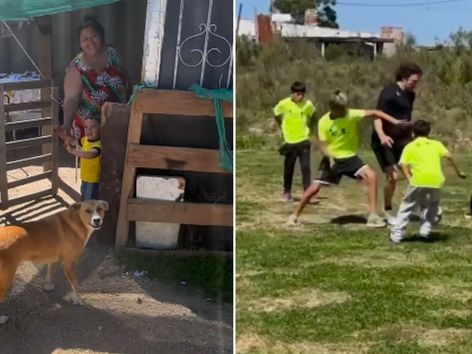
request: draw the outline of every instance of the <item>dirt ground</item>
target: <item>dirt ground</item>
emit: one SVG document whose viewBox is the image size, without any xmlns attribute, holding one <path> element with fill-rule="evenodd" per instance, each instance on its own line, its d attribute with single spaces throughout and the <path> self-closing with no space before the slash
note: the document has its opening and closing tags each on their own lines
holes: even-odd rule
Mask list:
<svg viewBox="0 0 472 354">
<path fill-rule="evenodd" d="M 232 325 L 233 321 L 232 305 L 212 302 L 206 299 L 195 290 L 183 284 L 173 285 L 126 272 L 117 262 L 112 249 L 95 242 L 92 237 L 77 267 L 84 306 L 72 305 L 61 298 L 70 290 L 63 274 L 57 269 L 55 283 L 57 289 L 47 294 L 42 288 L 46 269 L 27 262 L 20 267 L 6 303 L 0 305 L 0 314 L 10 315 L 10 321 L 0 327 L 0 354 L 117 353 L 137 354 L 144 353 L 232 353 L 233 345 Z M 74 181 L 73 160 L 61 156 L 62 164 L 59 173 L 63 183 L 57 198 L 45 198 L 38 202 L 18 205 L 0 213 L 0 225 L 14 222 L 38 219 L 61 210 L 78 197 L 79 183 Z M 49 181 L 40 181 L 10 191 L 10 198 L 35 192 L 48 187 Z M 9 171 L 8 176 L 9 180 L 40 172 L 41 167 L 29 167 L 22 170 Z"/>
</svg>

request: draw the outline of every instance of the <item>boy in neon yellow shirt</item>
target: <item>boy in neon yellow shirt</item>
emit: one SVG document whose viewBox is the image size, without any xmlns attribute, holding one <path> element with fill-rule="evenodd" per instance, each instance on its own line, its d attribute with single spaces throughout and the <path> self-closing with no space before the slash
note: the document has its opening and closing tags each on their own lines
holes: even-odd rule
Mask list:
<svg viewBox="0 0 472 354">
<path fill-rule="evenodd" d="M 416 207 L 421 205 L 426 208 L 425 216 L 420 227 L 419 233 L 421 237 L 428 238 L 438 213 L 440 197 L 440 192 L 445 182 L 445 178 L 442 171 L 441 162 L 442 158 L 446 158 L 452 166 L 459 177 L 463 178 L 467 177 L 464 173 L 460 171 L 453 157 L 441 142 L 428 138 L 432 126 L 427 122 L 423 120 L 418 120 L 413 125 L 413 135 L 415 139 L 404 148 L 399 162 L 401 170 L 410 183 L 399 208 L 396 218 L 390 222 L 391 224 L 390 240 L 395 243 L 401 242 L 404 238 L 405 230 L 410 216 Z"/>
<path fill-rule="evenodd" d="M 71 154 L 80 158 L 81 186 L 81 195 L 82 201 L 92 199 L 99 200 L 99 184 L 100 174 L 101 152 L 100 129 L 100 123 L 98 119 L 84 119 L 84 126 L 85 136 L 77 140 L 68 139 L 65 144 L 66 150 Z"/>
<path fill-rule="evenodd" d="M 310 142 L 309 137 L 314 119 L 315 107 L 311 101 L 305 99 L 305 95 L 306 89 L 305 85 L 299 82 L 294 82 L 291 87 L 291 96 L 281 100 L 274 108 L 274 116 L 277 123 L 281 129 L 284 140 L 284 144 L 279 151 L 281 155 L 285 155 L 284 166 L 284 182 L 283 199 L 286 201 L 291 201 L 291 191 L 295 166 L 297 159 L 299 160 L 302 176 L 304 191 L 308 188 L 311 182 L 310 159 Z"/>
<path fill-rule="evenodd" d="M 367 221 L 367 227 L 382 227 L 386 225 L 384 219 L 377 215 L 377 180 L 375 172 L 357 156 L 359 141 L 358 125 L 365 117 L 373 117 L 385 120 L 395 125 L 404 125 L 409 124 L 400 121 L 378 110 L 349 109 L 347 105 L 347 95 L 338 90 L 332 94 L 329 104 L 331 110 L 318 121 L 318 131 L 321 149 L 324 156 L 320 164 L 320 177 L 313 182 L 303 195 L 299 204 L 287 223 L 292 224 L 297 223 L 300 214 L 310 199 L 316 195 L 323 185 L 338 184 L 344 175 L 360 181 L 368 187 L 368 203 L 369 215 Z"/>
</svg>

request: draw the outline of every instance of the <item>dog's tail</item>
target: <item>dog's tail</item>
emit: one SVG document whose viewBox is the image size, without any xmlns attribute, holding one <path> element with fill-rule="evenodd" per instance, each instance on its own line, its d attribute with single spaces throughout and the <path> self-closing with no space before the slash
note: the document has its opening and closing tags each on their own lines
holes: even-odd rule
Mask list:
<svg viewBox="0 0 472 354">
<path fill-rule="evenodd" d="M 2 232 L 0 234 L 0 254 L 2 253 L 1 252 L 6 250 L 11 247 L 21 239 L 25 237 L 28 233 L 27 230 L 22 227 L 18 226 L 8 226 L 3 228 L 2 227 Z"/>
</svg>

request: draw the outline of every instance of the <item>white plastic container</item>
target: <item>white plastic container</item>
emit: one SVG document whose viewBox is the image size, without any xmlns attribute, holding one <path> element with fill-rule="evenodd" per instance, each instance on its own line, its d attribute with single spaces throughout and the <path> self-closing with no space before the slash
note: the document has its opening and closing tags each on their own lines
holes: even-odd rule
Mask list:
<svg viewBox="0 0 472 354">
<path fill-rule="evenodd" d="M 141 198 L 171 201 L 182 201 L 185 189 L 185 179 L 181 177 L 138 175 L 136 181 L 136 192 L 137 198 Z M 174 249 L 177 247 L 180 224 L 156 222 L 136 222 L 136 246 L 140 248 L 167 249 Z"/>
</svg>

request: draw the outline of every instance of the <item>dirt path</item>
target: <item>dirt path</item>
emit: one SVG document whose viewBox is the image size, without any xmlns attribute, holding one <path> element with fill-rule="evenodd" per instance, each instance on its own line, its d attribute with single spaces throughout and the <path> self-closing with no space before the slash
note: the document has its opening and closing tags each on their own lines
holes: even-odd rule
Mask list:
<svg viewBox="0 0 472 354">
<path fill-rule="evenodd" d="M 63 274 L 58 269 L 55 282 L 57 288 L 49 294 L 42 290 L 45 269 L 26 263 L 19 269 L 13 288 L 6 302 L 0 306 L 0 312 L 10 316 L 10 321 L 0 327 L 0 354 L 99 353 L 231 353 L 233 348 L 232 321 L 233 313 L 231 304 L 212 303 L 185 285 L 172 286 L 165 282 L 156 281 L 126 273 L 118 263 L 111 249 L 98 244 L 92 240 L 77 267 L 84 307 L 72 305 L 62 299 L 69 289 Z M 61 190 L 58 199 L 49 198 L 37 203 L 28 204 L 11 208 L 0 215 L 0 224 L 10 223 L 15 220 L 23 221 L 37 219 L 65 208 L 73 199 Z M 44 188 L 44 182 L 38 182 L 11 192 L 13 196 L 26 194 Z M 60 175 L 76 192 L 79 186 L 73 181 L 74 174 L 72 168 L 61 168 Z M 34 166 L 27 171 L 9 171 L 10 178 L 16 178 L 23 173 L 35 173 Z"/>
<path fill-rule="evenodd" d="M 127 273 L 116 262 L 113 252 L 105 247 L 92 243 L 78 265 L 78 272 L 81 283 L 81 291 L 85 306 L 72 305 L 62 299 L 69 289 L 64 277 L 58 270 L 55 283 L 57 288 L 52 292 L 47 294 L 42 289 L 45 268 L 38 269 L 30 263 L 25 263 L 20 269 L 7 303 L 0 307 L 4 311 L 10 316 L 10 321 L 0 327 L 0 344 L 2 353 L 40 354 L 53 353 L 185 353 L 232 353 L 232 307 L 227 304 L 213 304 L 200 297 L 193 291 L 182 286 L 178 288 Z"/>
</svg>

